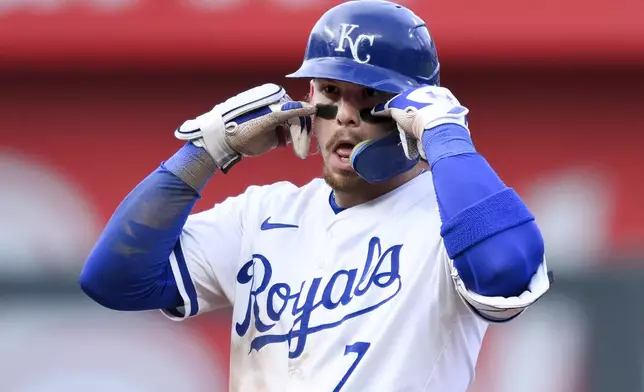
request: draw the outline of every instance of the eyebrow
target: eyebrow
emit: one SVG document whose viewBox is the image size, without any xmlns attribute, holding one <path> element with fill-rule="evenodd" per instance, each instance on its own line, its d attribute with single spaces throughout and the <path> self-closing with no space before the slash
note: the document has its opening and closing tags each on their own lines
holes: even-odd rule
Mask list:
<svg viewBox="0 0 644 392">
<path fill-rule="evenodd" d="M 314 79 L 314 84 L 319 85 L 317 84 L 324 83 L 336 83 L 338 82 L 330 79 L 319 78 L 315 78 L 317 79 Z"/>
</svg>

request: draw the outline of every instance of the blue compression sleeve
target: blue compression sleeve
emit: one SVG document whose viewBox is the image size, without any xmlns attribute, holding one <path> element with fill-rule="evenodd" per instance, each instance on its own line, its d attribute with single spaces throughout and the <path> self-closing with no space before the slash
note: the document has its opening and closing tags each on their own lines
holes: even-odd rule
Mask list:
<svg viewBox="0 0 644 392">
<path fill-rule="evenodd" d="M 118 310 L 144 310 L 174 308 L 184 305 L 169 264 L 169 257 L 176 243 L 187 218 L 199 197 L 201 188 L 194 189 L 172 173 L 183 169 L 198 158 L 204 151 L 189 143 L 141 182 L 121 203 L 109 221 L 87 260 L 79 281 L 82 289 L 88 296 L 103 306 Z"/>
<path fill-rule="evenodd" d="M 524 291 L 543 260 L 544 250 L 543 239 L 531 213 L 513 190 L 506 186 L 484 158 L 474 148 L 468 133 L 464 128 L 454 124 L 445 124 L 423 134 L 423 145 L 430 164 L 442 222 L 441 230 L 446 248 L 467 288 L 481 295 L 509 297 L 519 295 Z"/>
</svg>

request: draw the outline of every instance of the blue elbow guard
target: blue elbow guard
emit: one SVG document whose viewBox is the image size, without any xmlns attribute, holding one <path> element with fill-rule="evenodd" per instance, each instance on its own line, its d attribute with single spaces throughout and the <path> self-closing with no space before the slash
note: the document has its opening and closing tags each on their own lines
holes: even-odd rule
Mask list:
<svg viewBox="0 0 644 392">
<path fill-rule="evenodd" d="M 544 255 L 544 241 L 535 222 L 530 221 L 496 234 L 478 243 L 454 258 L 454 266 L 457 270 L 462 281 L 468 289 L 481 295 L 492 297 L 510 297 L 517 296 L 524 292 L 543 261 Z"/>
</svg>

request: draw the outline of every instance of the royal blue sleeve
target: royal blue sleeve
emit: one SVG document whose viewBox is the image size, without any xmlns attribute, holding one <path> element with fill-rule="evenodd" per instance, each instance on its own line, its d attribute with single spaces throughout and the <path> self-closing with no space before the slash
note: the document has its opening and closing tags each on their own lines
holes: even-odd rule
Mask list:
<svg viewBox="0 0 644 392">
<path fill-rule="evenodd" d="M 82 289 L 91 299 L 108 308 L 129 311 L 174 308 L 184 305 L 172 272 L 169 257 L 179 237 L 183 226 L 200 195 L 201 188 L 196 189 L 188 185 L 173 173 L 198 158 L 205 152 L 189 142 L 166 162 L 162 163 L 159 167 L 136 186 L 120 204 L 107 224 L 87 259 L 79 280 Z"/>
<path fill-rule="evenodd" d="M 441 231 L 447 251 L 464 283 L 469 290 L 485 296 L 517 296 L 525 290 L 542 262 L 544 254 L 543 239 L 531 213 L 513 189 L 507 187 L 482 155 L 475 150 L 467 130 L 459 125 L 445 124 L 423 134 L 423 144 L 432 172 L 442 224 Z"/>
</svg>

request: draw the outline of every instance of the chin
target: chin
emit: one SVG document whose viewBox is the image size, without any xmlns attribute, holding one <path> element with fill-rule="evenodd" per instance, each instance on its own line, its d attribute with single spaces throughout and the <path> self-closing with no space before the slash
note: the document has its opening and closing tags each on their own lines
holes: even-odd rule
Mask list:
<svg viewBox="0 0 644 392">
<path fill-rule="evenodd" d="M 348 193 L 357 191 L 369 185 L 367 182 L 360 177 L 353 171 L 337 171 L 331 170 L 328 166 L 324 166 L 324 180 L 334 191 L 338 191 Z"/>
</svg>

